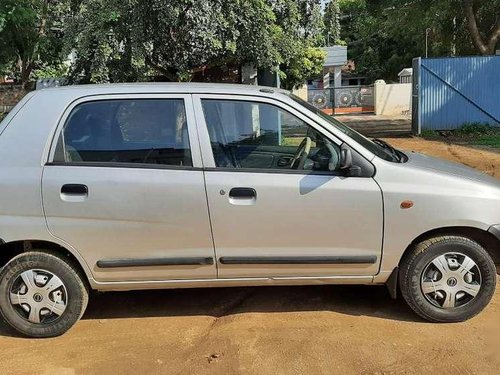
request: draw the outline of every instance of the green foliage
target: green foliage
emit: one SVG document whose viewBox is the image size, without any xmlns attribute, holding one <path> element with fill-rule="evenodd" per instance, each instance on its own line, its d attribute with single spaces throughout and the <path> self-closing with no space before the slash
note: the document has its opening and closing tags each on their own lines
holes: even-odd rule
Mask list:
<svg viewBox="0 0 500 375">
<path fill-rule="evenodd" d="M 421 135 L 423 138 L 432 139 L 444 139 L 448 142 L 462 144 L 486 146 L 493 148 L 500 148 L 500 127 L 494 127 L 486 123 L 476 122 L 468 122 L 470 123 L 465 123 L 457 129 L 451 131 L 439 132 L 432 130 L 424 130 Z"/>
<path fill-rule="evenodd" d="M 73 79 L 83 82 L 116 82 L 141 80 L 155 75 L 171 81 L 190 81 L 194 74 L 208 68 L 249 64 L 260 68 L 279 69 L 286 85 L 291 88 L 320 71 L 323 61 L 317 51 L 311 49 L 323 42 L 323 24 L 319 0 L 164 0 L 75 0 L 71 9 L 72 17 L 65 30 L 66 53 L 72 52 L 75 60 L 71 74 Z M 299 63 L 305 63 L 304 67 L 298 67 Z"/>
<path fill-rule="evenodd" d="M 341 39 L 341 29 L 340 18 L 341 14 L 338 0 L 330 0 L 328 4 L 326 5 L 324 15 L 324 36 L 326 43 L 326 45 L 330 46 L 342 44 L 344 43 Z"/>
<path fill-rule="evenodd" d="M 500 127 L 494 127 L 486 123 L 477 122 L 465 123 L 453 133 L 459 138 L 466 141 L 471 144 L 491 147 L 494 148 L 500 148 Z"/>
<path fill-rule="evenodd" d="M 436 131 L 428 129 L 423 129 L 420 135 L 420 136 L 424 138 L 430 138 L 430 139 L 439 137 L 439 135 Z"/>
<path fill-rule="evenodd" d="M 65 77 L 69 74 L 69 66 L 65 64 L 61 63 L 62 64 L 42 65 L 40 66 L 33 71 L 32 75 L 34 79 L 54 78 Z"/>
<path fill-rule="evenodd" d="M 303 84 L 306 79 L 319 75 L 323 68 L 323 63 L 326 56 L 326 53 L 320 48 L 309 47 L 302 50 L 300 54 L 294 57 L 294 59 L 286 66 L 284 68 L 286 72 L 282 78 L 282 87 L 288 89 L 292 89 Z"/>
<path fill-rule="evenodd" d="M 27 84 L 33 71 L 38 68 L 61 64 L 61 47 L 62 15 L 65 9 L 66 1 L 32 0 L 0 0 L 0 73 L 13 72 L 18 76 L 23 84 Z"/>
<path fill-rule="evenodd" d="M 455 131 L 459 134 L 470 135 L 486 134 L 495 131 L 496 128 L 494 128 L 490 125 L 486 123 L 476 122 L 466 122 Z"/>
<path fill-rule="evenodd" d="M 482 136 L 474 142 L 474 144 L 494 148 L 500 148 L 500 133 L 492 135 L 484 135 Z"/>
<path fill-rule="evenodd" d="M 467 24 L 462 0 L 417 0 L 403 2 L 399 0 L 339 0 L 341 15 L 341 37 L 348 45 L 348 58 L 356 60 L 356 75 L 366 75 L 370 81 L 381 78 L 387 81 L 397 81 L 397 75 L 402 68 L 411 66 L 413 57 L 425 56 L 426 31 L 428 28 L 428 51 L 430 57 L 480 54 L 473 44 L 470 31 Z M 474 5 L 479 30 L 483 36 L 489 34 L 495 25 L 500 13 L 500 0 L 475 0 Z"/>
</svg>

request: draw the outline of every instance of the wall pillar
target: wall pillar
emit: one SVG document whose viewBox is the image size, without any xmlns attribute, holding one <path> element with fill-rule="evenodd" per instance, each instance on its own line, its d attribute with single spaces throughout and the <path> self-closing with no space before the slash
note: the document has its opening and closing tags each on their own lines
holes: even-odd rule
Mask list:
<svg viewBox="0 0 500 375">
<path fill-rule="evenodd" d="M 342 85 L 342 67 L 340 66 L 335 66 L 334 71 L 334 87 L 341 87 Z"/>
<path fill-rule="evenodd" d="M 376 80 L 374 84 L 374 107 L 375 115 L 381 115 L 383 110 L 383 102 L 384 94 L 386 87 L 386 82 L 383 80 Z"/>
</svg>

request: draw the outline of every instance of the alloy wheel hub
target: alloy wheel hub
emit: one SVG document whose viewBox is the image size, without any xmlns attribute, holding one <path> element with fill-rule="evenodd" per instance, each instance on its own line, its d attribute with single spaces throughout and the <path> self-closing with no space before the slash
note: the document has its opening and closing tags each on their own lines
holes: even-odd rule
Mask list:
<svg viewBox="0 0 500 375">
<path fill-rule="evenodd" d="M 476 263 L 469 257 L 460 253 L 448 253 L 437 257 L 428 264 L 424 270 L 421 280 L 421 290 L 428 301 L 437 307 L 445 309 L 451 309 L 460 307 L 469 303 L 475 299 L 479 293 L 482 284 L 481 273 Z"/>
<path fill-rule="evenodd" d="M 10 303 L 22 318 L 30 322 L 36 324 L 52 322 L 60 317 L 66 311 L 68 294 L 65 285 L 59 277 L 49 271 L 32 269 L 22 272 L 14 281 L 10 290 Z"/>
</svg>

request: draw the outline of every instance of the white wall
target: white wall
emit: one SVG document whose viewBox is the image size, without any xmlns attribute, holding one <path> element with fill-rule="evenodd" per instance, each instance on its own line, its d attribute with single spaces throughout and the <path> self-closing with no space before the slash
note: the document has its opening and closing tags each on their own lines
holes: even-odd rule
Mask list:
<svg viewBox="0 0 500 375">
<path fill-rule="evenodd" d="M 306 83 L 298 88 L 293 89 L 292 92 L 295 95 L 306 101 L 307 101 L 308 97 L 308 89 Z"/>
<path fill-rule="evenodd" d="M 376 81 L 374 86 L 375 110 L 375 115 L 408 115 L 411 111 L 412 84 L 410 83 L 387 84 L 382 80 Z"/>
</svg>

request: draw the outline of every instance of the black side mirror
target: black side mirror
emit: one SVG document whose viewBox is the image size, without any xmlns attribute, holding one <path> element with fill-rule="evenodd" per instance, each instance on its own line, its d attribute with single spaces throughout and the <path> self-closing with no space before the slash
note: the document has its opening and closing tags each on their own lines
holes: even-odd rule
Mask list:
<svg viewBox="0 0 500 375">
<path fill-rule="evenodd" d="M 347 177 L 358 177 L 362 175 L 362 170 L 360 166 L 354 165 L 353 164 L 352 150 L 345 144 L 342 144 L 340 152 L 340 169 L 344 172 Z"/>
<path fill-rule="evenodd" d="M 340 152 L 340 169 L 343 170 L 347 170 L 352 167 L 352 154 L 351 150 L 346 144 L 342 144 Z"/>
</svg>

